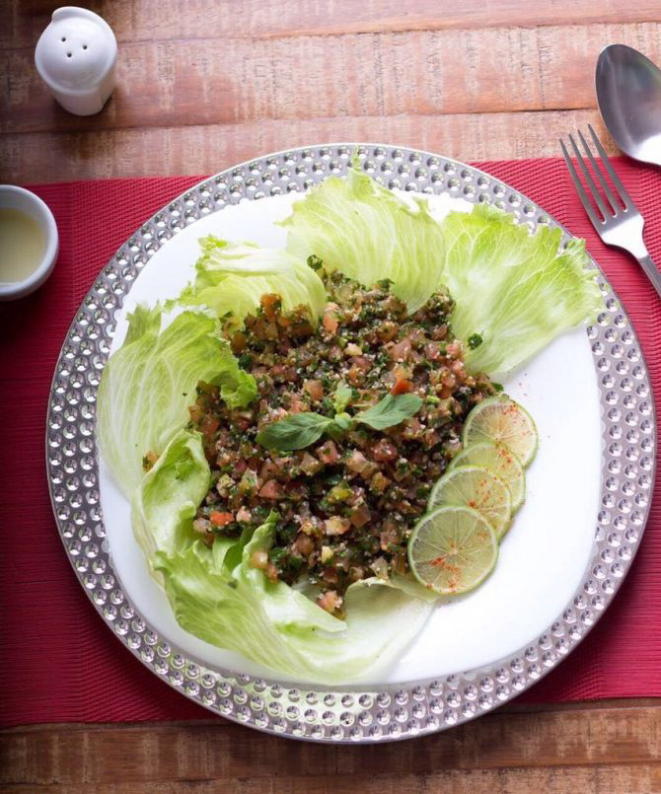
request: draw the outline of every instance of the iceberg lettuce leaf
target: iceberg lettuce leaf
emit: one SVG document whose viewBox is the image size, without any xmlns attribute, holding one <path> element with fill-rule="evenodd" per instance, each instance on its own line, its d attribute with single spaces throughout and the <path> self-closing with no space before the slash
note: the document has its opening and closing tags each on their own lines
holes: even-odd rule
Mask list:
<svg viewBox="0 0 661 794">
<path fill-rule="evenodd" d="M 110 358 L 104 369 L 99 389 L 97 408 L 97 433 L 100 449 L 116 480 L 124 492 L 130 497 L 143 476 L 143 457 L 149 450 L 159 456 L 175 432 L 186 424 L 189 417 L 188 408 L 195 400 L 197 383 L 201 380 L 220 385 L 222 398 L 233 408 L 248 405 L 258 393 L 252 376 L 240 369 L 227 341 L 221 335 L 218 319 L 197 311 L 183 311 L 161 332 L 162 311 L 159 306 L 151 309 L 139 305 L 129 317 L 128 331 L 121 347 Z"/>
<path fill-rule="evenodd" d="M 194 283 L 186 288 L 174 303 L 182 305 L 203 306 L 210 308 L 226 323 L 233 323 L 240 327 L 245 316 L 258 308 L 263 294 L 276 293 L 281 296 L 283 309 L 286 313 L 300 306 L 307 307 L 311 321 L 315 325 L 324 308 L 327 297 L 323 282 L 305 260 L 300 260 L 282 249 L 264 248 L 251 243 L 230 243 L 212 236 L 199 240 L 203 253 L 196 265 L 196 278 Z"/>
<path fill-rule="evenodd" d="M 542 226 L 532 235 L 527 226 L 515 224 L 513 215 L 485 205 L 477 205 L 471 213 L 452 212 L 441 222 L 445 243 L 445 264 L 443 280 L 456 304 L 450 321 L 455 335 L 466 342 L 474 333 L 482 337 L 482 344 L 466 352 L 466 362 L 471 370 L 485 372 L 493 377 L 505 377 L 528 361 L 560 334 L 597 315 L 601 301 L 596 269 L 585 269 L 589 261 L 582 240 L 574 239 L 561 249 L 562 230 Z"/>
<path fill-rule="evenodd" d="M 287 251 L 303 260 L 313 254 L 321 259 L 325 268 L 330 271 L 338 270 L 368 287 L 385 278 L 393 281 L 393 293 L 406 302 L 411 314 L 425 303 L 440 284 L 445 260 L 443 233 L 438 223 L 430 214 L 426 200 L 412 197 L 407 201 L 381 186 L 368 176 L 350 168 L 346 180 L 334 176 L 327 179 L 294 204 L 291 216 L 280 224 L 288 230 Z"/>
<path fill-rule="evenodd" d="M 150 471 L 145 474 L 140 487 L 135 490 L 132 506 L 132 525 L 134 534 L 145 554 L 150 565 L 156 552 L 171 553 L 190 544 L 197 537 L 192 528 L 192 523 L 199 505 L 203 500 L 210 486 L 211 478 L 210 468 L 205 456 L 199 433 L 181 430 L 174 436 Z M 217 556 L 223 549 L 223 544 L 218 544 Z"/>
<path fill-rule="evenodd" d="M 214 565 L 212 551 L 196 540 L 190 547 L 170 555 L 158 551 L 154 556 L 154 567 L 164 578 L 165 590 L 178 623 L 187 631 L 213 645 L 237 652 L 256 662 L 285 675 L 303 677 L 307 680 L 330 684 L 376 673 L 394 660 L 417 634 L 430 612 L 432 605 L 379 583 L 352 585 L 346 595 L 347 618 L 345 622 L 334 618 L 296 590 L 283 583 L 270 583 L 262 572 L 249 567 L 250 544 L 245 547 L 242 562 L 231 573 Z"/>
</svg>

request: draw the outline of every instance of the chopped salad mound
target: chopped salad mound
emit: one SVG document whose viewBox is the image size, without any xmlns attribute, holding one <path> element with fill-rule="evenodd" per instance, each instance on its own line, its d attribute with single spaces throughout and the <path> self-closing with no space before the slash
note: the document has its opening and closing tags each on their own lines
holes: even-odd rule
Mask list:
<svg viewBox="0 0 661 794">
<path fill-rule="evenodd" d="M 431 489 L 460 447 L 463 422 L 473 406 L 496 391 L 486 374 L 468 374 L 463 361 L 464 344 L 454 338 L 449 320 L 454 304 L 444 289 L 436 292 L 410 317 L 405 303 L 394 295 L 387 279 L 367 288 L 337 272 L 329 274 L 319 270 L 329 295 L 320 325 L 313 329 L 303 308 L 285 314 L 278 295 L 263 295 L 259 310 L 245 318 L 245 330 L 227 331 L 241 367 L 255 378 L 259 396 L 249 407 L 231 410 L 221 398 L 219 387 L 200 382 L 197 400 L 190 410 L 192 428 L 203 434 L 204 450 L 212 471 L 212 484 L 192 525 L 209 546 L 219 537 L 233 537 L 262 525 L 271 511 L 277 512 L 274 541 L 268 552 L 256 551 L 249 564 L 264 571 L 269 580 L 294 584 L 302 577 L 318 589 L 317 603 L 330 613 L 341 614 L 344 594 L 350 584 L 375 576 L 386 579 L 408 573 L 406 548 L 411 529 L 425 511 Z M 305 448 L 286 451 L 265 448 L 259 441 L 261 430 L 289 416 L 310 412 L 327 418 L 368 409 L 387 397 L 408 394 L 420 397 L 416 413 L 398 423 L 380 430 L 361 423 L 346 428 L 336 427 Z"/>
</svg>

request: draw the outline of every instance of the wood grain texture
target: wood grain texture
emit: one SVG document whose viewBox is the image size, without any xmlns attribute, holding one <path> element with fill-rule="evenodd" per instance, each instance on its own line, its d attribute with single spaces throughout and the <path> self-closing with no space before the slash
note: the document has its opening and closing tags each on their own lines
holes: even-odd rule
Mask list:
<svg viewBox="0 0 661 794">
<path fill-rule="evenodd" d="M 352 33 L 395 32 L 464 29 L 478 29 L 503 26 L 518 27 L 536 27 L 548 25 L 659 21 L 659 0 L 642 0 L 632 3 L 615 0 L 557 0 L 532 3 L 519 0 L 465 0 L 458 2 L 431 0 L 302 0 L 295 2 L 291 0 L 162 0 L 80 0 L 77 5 L 88 8 L 104 16 L 122 41 L 230 36 L 259 40 L 280 36 L 334 35 Z M 1 0 L 7 24 L 0 27 L 0 48 L 33 46 L 54 9 L 61 5 L 61 0 Z"/>
<path fill-rule="evenodd" d="M 9 50 L 4 55 L 4 70 L 8 77 L 0 89 L 0 132 L 60 131 L 251 123 L 255 121 L 332 119 L 382 117 L 559 110 L 594 107 L 593 69 L 600 50 L 612 40 L 638 47 L 654 59 L 661 60 L 661 24 L 650 23 L 643 26 L 631 24 L 592 24 L 588 26 L 431 31 L 267 39 L 257 46 L 253 40 L 226 38 L 159 40 L 124 44 L 119 54 L 116 93 L 101 114 L 79 119 L 61 109 L 51 98 L 33 66 L 33 49 Z"/>
<path fill-rule="evenodd" d="M 248 777 L 223 781 L 210 780 L 190 781 L 167 781 L 147 784 L 119 783 L 30 786 L 14 785 L 0 786 L 0 794 L 401 794 L 510 794 L 630 794 L 655 794 L 661 790 L 661 773 L 656 765 L 619 766 L 561 767 L 531 770 L 519 769 L 459 771 L 454 770 L 442 771 L 430 775 L 422 774 L 402 776 L 396 780 L 382 775 L 358 775 L 350 778 L 335 774 L 309 780 L 298 777 L 274 777 L 268 781 Z"/>
<path fill-rule="evenodd" d="M 174 784 L 205 792 L 210 781 L 223 785 L 222 790 L 237 791 L 238 780 L 263 791 L 431 791 L 439 783 L 451 785 L 451 791 L 586 791 L 661 791 L 661 705 L 618 707 L 593 704 L 588 708 L 567 710 L 559 706 L 518 713 L 502 711 L 444 733 L 394 745 L 359 746 L 332 746 L 286 741 L 219 720 L 177 724 L 160 723 L 135 726 L 39 726 L 2 731 L 0 739 L 0 791 L 17 790 L 29 784 L 52 787 L 52 791 L 96 791 L 128 791 L 130 786 L 149 786 L 148 791 L 171 791 Z M 640 788 L 598 788 L 611 775 L 640 783 Z M 513 783 L 492 788 L 497 782 L 510 779 Z"/>
<path fill-rule="evenodd" d="M 616 152 L 596 110 L 421 116 L 415 115 L 293 121 L 287 124 L 272 120 L 233 125 L 187 126 L 47 134 L 41 133 L 0 135 L 0 181 L 21 183 L 36 183 L 83 179 L 214 173 L 248 159 L 282 149 L 329 142 L 362 141 L 414 147 L 442 154 L 466 162 L 498 159 L 560 156 L 558 138 L 589 123 L 593 124 L 609 153 Z"/>
</svg>

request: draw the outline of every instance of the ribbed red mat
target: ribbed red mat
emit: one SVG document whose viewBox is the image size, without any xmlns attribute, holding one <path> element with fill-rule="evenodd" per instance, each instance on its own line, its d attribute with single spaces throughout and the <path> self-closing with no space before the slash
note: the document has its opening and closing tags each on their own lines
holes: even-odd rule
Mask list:
<svg viewBox="0 0 661 794">
<path fill-rule="evenodd" d="M 112 635 L 92 607 L 69 566 L 53 520 L 46 481 L 44 458 L 45 413 L 54 365 L 71 320 L 96 275 L 123 241 L 146 219 L 198 180 L 193 177 L 67 183 L 32 188 L 51 206 L 61 231 L 60 258 L 51 280 L 32 297 L 10 304 L 0 304 L 0 415 L 3 421 L 0 448 L 0 658 L 3 670 L 0 691 L 0 722 L 5 725 L 54 722 L 100 722 L 208 718 L 209 713 L 182 697 L 142 666 Z M 661 501 L 655 498 L 647 531 L 633 568 L 611 608 L 581 646 L 556 670 L 524 696 L 527 701 L 560 701 L 614 697 L 661 696 Z M 657 396 L 661 399 L 661 303 L 637 265 L 625 255 L 602 245 L 590 227 L 560 159 L 477 164 L 535 200 L 575 233 L 588 239 L 588 250 L 599 262 L 620 295 L 641 340 Z M 648 222 L 647 241 L 652 254 L 661 264 L 661 172 L 616 160 L 619 173 Z"/>
</svg>

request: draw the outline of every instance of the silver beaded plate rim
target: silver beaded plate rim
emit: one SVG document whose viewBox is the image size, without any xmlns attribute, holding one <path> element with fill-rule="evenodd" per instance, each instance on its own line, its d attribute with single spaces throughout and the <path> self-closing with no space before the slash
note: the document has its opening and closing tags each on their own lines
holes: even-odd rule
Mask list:
<svg viewBox="0 0 661 794">
<path fill-rule="evenodd" d="M 108 262 L 80 306 L 63 345 L 54 374 L 47 413 L 46 446 L 48 484 L 57 526 L 69 559 L 84 590 L 112 632 L 147 668 L 187 697 L 219 715 L 269 733 L 306 740 L 337 743 L 386 742 L 433 733 L 473 719 L 516 697 L 558 665 L 582 640 L 614 598 L 639 547 L 649 513 L 655 473 L 656 419 L 648 371 L 629 318 L 602 274 L 603 311 L 587 333 L 598 381 L 602 419 L 602 464 L 599 511 L 595 518 L 595 547 L 584 578 L 561 615 L 531 644 L 492 665 L 428 680 L 369 688 L 295 686 L 200 664 L 157 633 L 131 604 L 113 569 L 100 506 L 95 428 L 95 407 L 98 384 L 109 353 L 116 316 L 137 275 L 153 254 L 182 228 L 231 204 L 294 191 L 303 191 L 332 175 L 342 175 L 355 155 L 364 170 L 389 187 L 427 194 L 447 193 L 474 203 L 491 203 L 514 214 L 517 221 L 534 229 L 541 224 L 562 228 L 564 244 L 572 236 L 531 200 L 487 173 L 439 155 L 392 145 L 338 143 L 287 150 L 249 161 L 226 170 L 188 190 L 142 225 Z"/>
</svg>

